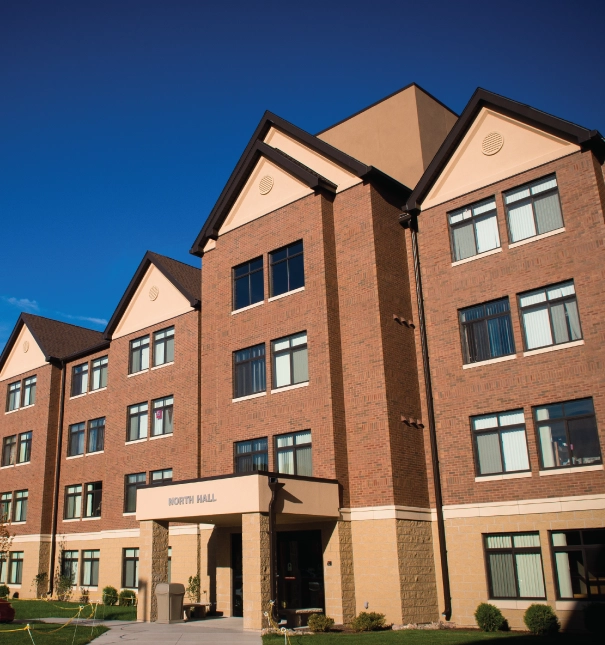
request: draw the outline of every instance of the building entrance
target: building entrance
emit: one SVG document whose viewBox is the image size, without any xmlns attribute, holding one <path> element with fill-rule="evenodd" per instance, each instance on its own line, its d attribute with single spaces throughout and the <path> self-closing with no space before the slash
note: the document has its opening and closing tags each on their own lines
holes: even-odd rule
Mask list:
<svg viewBox="0 0 605 645">
<path fill-rule="evenodd" d="M 292 609 L 313 608 L 325 609 L 324 588 L 323 556 L 321 538 L 321 531 L 317 530 L 303 531 L 277 532 L 277 565 L 278 587 L 280 611 Z"/>
<path fill-rule="evenodd" d="M 243 617 L 243 576 L 242 537 L 242 533 L 235 533 L 231 535 L 231 553 L 232 587 L 232 616 L 237 617 Z"/>
</svg>

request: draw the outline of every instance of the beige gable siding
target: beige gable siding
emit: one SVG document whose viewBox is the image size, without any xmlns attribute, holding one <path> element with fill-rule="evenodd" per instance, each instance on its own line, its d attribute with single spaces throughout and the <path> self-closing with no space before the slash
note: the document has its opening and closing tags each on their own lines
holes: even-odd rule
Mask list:
<svg viewBox="0 0 605 645">
<path fill-rule="evenodd" d="M 480 113 L 453 156 L 422 204 L 424 210 L 457 197 L 580 150 L 579 146 L 486 108 Z M 482 144 L 486 136 L 493 133 L 499 133 L 504 141 L 501 149 L 495 154 L 487 155 L 483 153 Z"/>
<path fill-rule="evenodd" d="M 45 357 L 42 351 L 28 328 L 24 325 L 15 344 L 12 349 L 0 375 L 0 381 L 14 377 L 47 364 Z"/>
<path fill-rule="evenodd" d="M 132 298 L 112 337 L 114 339 L 118 338 L 186 313 L 193 309 L 189 302 L 175 286 L 152 264 L 145 275 L 135 294 Z M 153 300 L 150 295 L 153 287 L 157 288 L 157 297 Z"/>
<path fill-rule="evenodd" d="M 265 158 L 261 158 L 240 194 L 219 231 L 219 236 L 224 234 L 303 197 L 313 193 L 313 190 Z M 268 193 L 262 194 L 259 187 L 260 181 L 267 176 L 272 178 L 273 186 Z"/>
</svg>

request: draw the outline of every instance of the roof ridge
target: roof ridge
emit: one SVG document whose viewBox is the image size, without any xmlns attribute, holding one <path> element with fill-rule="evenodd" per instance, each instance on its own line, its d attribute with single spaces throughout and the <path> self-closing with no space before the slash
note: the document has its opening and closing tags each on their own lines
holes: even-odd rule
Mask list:
<svg viewBox="0 0 605 645">
<path fill-rule="evenodd" d="M 200 271 L 201 271 L 201 268 L 184 262 L 180 260 L 173 258 L 173 257 L 158 253 L 154 251 L 148 250 L 147 252 L 151 255 L 157 256 L 158 257 L 167 259 L 180 264 L 188 268 L 194 269 Z"/>
<path fill-rule="evenodd" d="M 73 323 L 66 322 L 55 318 L 51 318 L 47 316 L 42 316 L 38 314 L 33 314 L 29 312 L 21 312 L 21 317 L 31 317 L 49 321 L 73 327 L 80 329 L 87 330 L 95 332 L 102 333 L 102 332 L 93 328 L 81 325 L 77 325 Z"/>
</svg>

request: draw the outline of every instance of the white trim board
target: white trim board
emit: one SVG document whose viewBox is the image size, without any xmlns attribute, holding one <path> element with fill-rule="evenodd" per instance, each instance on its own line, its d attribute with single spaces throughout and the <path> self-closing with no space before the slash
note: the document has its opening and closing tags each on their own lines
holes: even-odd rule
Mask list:
<svg viewBox="0 0 605 645">
<path fill-rule="evenodd" d="M 340 510 L 343 521 L 360 521 L 386 519 L 398 519 L 422 521 L 432 521 L 436 520 L 436 511 L 430 508 L 414 507 L 394 505 L 379 506 L 354 508 L 341 508 Z"/>
</svg>

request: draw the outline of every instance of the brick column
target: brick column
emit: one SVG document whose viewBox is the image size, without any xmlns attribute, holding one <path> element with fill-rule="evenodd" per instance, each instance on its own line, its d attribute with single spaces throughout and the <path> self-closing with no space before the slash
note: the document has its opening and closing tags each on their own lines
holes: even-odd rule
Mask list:
<svg viewBox="0 0 605 645">
<path fill-rule="evenodd" d="M 157 602 L 155 594 L 156 584 L 168 581 L 168 543 L 169 533 L 168 529 L 169 523 L 152 520 L 140 521 L 139 564 L 139 580 L 137 618 L 139 622 L 153 621 L 157 620 Z"/>
<path fill-rule="evenodd" d="M 259 630 L 268 625 L 263 615 L 264 611 L 269 611 L 270 591 L 270 552 L 269 519 L 268 514 L 258 513 L 242 514 L 242 544 L 243 566 L 243 601 L 244 629 L 250 629 Z"/>
</svg>

